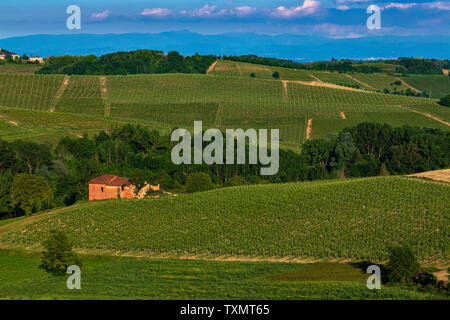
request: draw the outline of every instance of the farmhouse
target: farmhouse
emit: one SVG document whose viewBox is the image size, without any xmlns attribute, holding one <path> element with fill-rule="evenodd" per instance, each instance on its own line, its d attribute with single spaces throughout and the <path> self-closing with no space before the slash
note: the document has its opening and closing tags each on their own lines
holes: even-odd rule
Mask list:
<svg viewBox="0 0 450 320">
<path fill-rule="evenodd" d="M 160 191 L 160 185 L 154 186 L 148 184 L 143 187 L 137 194 L 135 193 L 136 187 L 132 185 L 128 178 L 124 177 L 119 177 L 115 175 L 102 175 L 104 176 L 97 177 L 89 181 L 89 201 L 112 199 L 118 199 L 143 198 L 148 190 Z"/>
</svg>

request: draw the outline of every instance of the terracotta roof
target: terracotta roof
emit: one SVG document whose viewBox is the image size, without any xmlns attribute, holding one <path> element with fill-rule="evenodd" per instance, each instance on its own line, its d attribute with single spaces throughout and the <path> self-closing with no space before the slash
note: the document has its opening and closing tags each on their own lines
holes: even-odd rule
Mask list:
<svg viewBox="0 0 450 320">
<path fill-rule="evenodd" d="M 124 177 L 119 177 L 115 175 L 105 175 L 97 177 L 89 181 L 89 184 L 103 184 L 109 186 L 130 186 L 131 184 L 128 178 Z"/>
</svg>

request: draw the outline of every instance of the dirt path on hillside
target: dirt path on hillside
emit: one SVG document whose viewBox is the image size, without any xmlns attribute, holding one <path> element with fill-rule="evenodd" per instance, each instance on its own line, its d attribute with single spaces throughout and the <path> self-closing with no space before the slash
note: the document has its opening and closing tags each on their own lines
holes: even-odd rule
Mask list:
<svg viewBox="0 0 450 320">
<path fill-rule="evenodd" d="M 289 96 L 288 93 L 288 88 L 287 81 L 283 80 L 282 79 L 283 89 L 284 89 L 283 92 L 283 96 L 285 101 L 287 101 Z"/>
<path fill-rule="evenodd" d="M 340 112 L 341 118 L 344 120 L 346 120 L 346 116 L 344 112 Z"/>
<path fill-rule="evenodd" d="M 413 177 L 418 177 L 431 179 L 436 181 L 440 181 L 449 182 L 450 184 L 450 169 L 446 169 L 442 170 L 438 170 L 434 171 L 426 172 L 410 175 L 408 176 Z"/>
<path fill-rule="evenodd" d="M 213 71 L 218 62 L 218 60 L 216 60 L 208 69 L 206 73 L 207 74 L 208 74 Z"/>
<path fill-rule="evenodd" d="M 397 77 L 394 78 L 396 79 L 402 83 L 404 85 L 410 89 L 416 92 L 416 93 L 420 93 L 419 94 L 423 92 L 413 87 L 407 83 L 403 80 Z"/>
<path fill-rule="evenodd" d="M 104 77 L 100 77 L 100 80 L 101 96 L 104 103 L 104 108 L 105 106 L 104 112 L 104 116 L 106 117 L 110 117 L 111 113 L 111 107 L 109 98 L 108 93 L 107 85 L 107 81 L 106 77 L 102 76 Z"/>
<path fill-rule="evenodd" d="M 222 123 L 223 111 L 223 106 L 220 102 L 216 113 L 215 124 L 215 128 L 221 128 Z"/>
<path fill-rule="evenodd" d="M 244 76 L 243 75 L 242 71 L 237 63 L 235 63 L 236 66 L 240 74 L 240 76 Z"/>
<path fill-rule="evenodd" d="M 315 76 L 309 73 L 307 74 L 310 76 L 318 82 L 322 83 L 324 82 Z"/>
<path fill-rule="evenodd" d="M 313 119 L 309 119 L 307 125 L 306 139 L 309 140 L 311 139 L 312 133 L 312 125 Z"/>
<path fill-rule="evenodd" d="M 306 81 L 288 80 L 283 80 L 289 83 L 293 83 L 307 85 L 312 86 L 325 87 L 343 90 L 359 92 L 370 93 L 374 93 L 374 92 L 353 88 L 342 86 L 325 82 L 313 81 Z"/>
<path fill-rule="evenodd" d="M 70 82 L 70 76 L 65 76 L 61 85 L 56 94 L 50 107 L 49 112 L 55 112 L 55 109 L 60 99 L 64 93 L 68 86 Z"/>
<path fill-rule="evenodd" d="M 360 80 L 353 77 L 347 74 L 345 74 L 345 76 L 358 83 L 369 88 L 377 90 L 376 89 L 376 88 L 373 87 L 367 83 L 360 81 Z"/>
<path fill-rule="evenodd" d="M 407 108 L 401 105 L 398 107 L 400 107 L 411 112 L 414 112 L 420 114 L 429 118 L 437 121 L 444 124 L 445 125 L 450 126 L 450 123 L 443 120 L 437 117 L 427 113 L 419 111 L 412 109 Z"/>
</svg>

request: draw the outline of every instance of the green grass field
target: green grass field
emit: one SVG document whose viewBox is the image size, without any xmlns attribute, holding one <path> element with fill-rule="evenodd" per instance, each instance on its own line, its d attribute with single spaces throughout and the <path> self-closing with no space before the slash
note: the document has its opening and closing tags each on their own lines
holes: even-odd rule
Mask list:
<svg viewBox="0 0 450 320">
<path fill-rule="evenodd" d="M 0 240 L 4 245 L 37 246 L 51 229 L 61 229 L 67 231 L 76 241 L 75 246 L 84 249 L 156 254 L 250 256 L 331 259 L 366 259 L 380 261 L 386 259 L 389 247 L 395 244 L 407 244 L 412 246 L 421 260 L 433 260 L 448 259 L 450 253 L 447 239 L 450 195 L 448 185 L 436 184 L 396 177 L 335 181 L 238 187 L 157 200 L 108 201 L 81 208 L 75 208 L 37 222 L 18 230 L 1 235 Z"/>
<path fill-rule="evenodd" d="M 301 300 L 306 299 L 444 299 L 442 297 L 394 287 L 383 286 L 381 290 L 368 290 L 364 284 L 368 276 L 359 267 L 346 264 L 328 264 L 324 263 L 310 264 L 263 262 L 231 262 L 118 258 L 100 256 L 96 257 L 90 256 L 84 257 L 81 272 L 81 290 L 68 290 L 66 286 L 67 277 L 55 277 L 47 274 L 37 266 L 41 263 L 36 255 L 0 250 L 0 264 L 2 268 L 0 275 L 0 299 L 176 299 L 202 300 L 221 299 L 248 299 L 252 300 L 281 299 Z"/>
</svg>

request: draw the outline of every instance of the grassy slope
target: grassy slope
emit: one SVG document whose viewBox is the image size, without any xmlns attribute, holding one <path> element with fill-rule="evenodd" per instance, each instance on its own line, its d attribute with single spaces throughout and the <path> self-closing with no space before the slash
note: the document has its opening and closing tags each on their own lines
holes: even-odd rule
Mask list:
<svg viewBox="0 0 450 320">
<path fill-rule="evenodd" d="M 447 237 L 450 199 L 449 186 L 394 177 L 292 184 L 239 187 L 157 200 L 109 201 L 80 209 L 74 209 L 40 221 L 14 232 L 0 236 L 1 242 L 6 245 L 37 245 L 52 228 L 63 228 L 77 240 L 76 247 L 94 250 L 201 255 L 236 255 L 265 257 L 326 258 L 344 258 L 382 260 L 386 258 L 388 247 L 398 243 L 411 244 L 421 259 L 447 259 L 449 252 Z"/>
<path fill-rule="evenodd" d="M 83 261 L 81 283 L 82 289 L 70 291 L 66 287 L 66 277 L 53 277 L 38 269 L 39 259 L 35 256 L 26 255 L 0 250 L 0 264 L 2 268 L 0 275 L 0 298 L 19 299 L 424 299 L 443 298 L 392 287 L 384 287 L 380 290 L 371 291 L 366 289 L 365 282 L 367 275 L 360 269 L 349 265 L 327 264 L 316 264 L 308 265 L 300 264 L 260 262 L 256 263 L 242 262 L 194 261 L 118 258 L 104 257 L 85 257 Z"/>
</svg>

